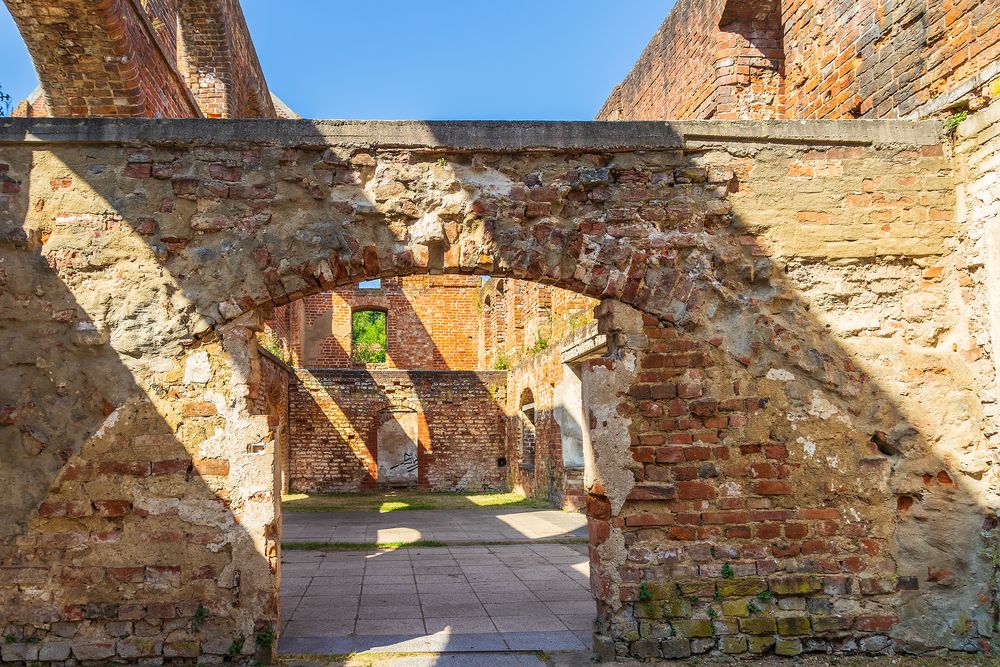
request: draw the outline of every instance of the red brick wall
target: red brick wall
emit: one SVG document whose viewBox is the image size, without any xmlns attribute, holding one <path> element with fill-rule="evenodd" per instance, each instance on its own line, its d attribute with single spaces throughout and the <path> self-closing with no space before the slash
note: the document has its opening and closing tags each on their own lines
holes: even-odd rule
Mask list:
<svg viewBox="0 0 1000 667">
<path fill-rule="evenodd" d="M 110 0 L 106 2 L 10 0 L 7 5 L 21 32 L 36 67 L 48 105 L 41 106 L 55 116 L 129 116 L 187 118 L 203 115 L 207 117 L 275 117 L 275 111 L 239 3 L 235 0 Z"/>
<path fill-rule="evenodd" d="M 597 120 L 705 118 L 711 116 L 714 106 L 712 97 L 715 83 L 715 41 L 724 0 L 679 0 L 646 48 L 629 75 L 614 91 L 597 116 Z"/>
<path fill-rule="evenodd" d="M 821 3 L 814 0 L 774 0 L 775 11 L 768 13 L 770 3 L 745 0 L 679 0 L 624 82 L 616 88 L 598 115 L 600 120 L 739 118 L 893 118 L 921 111 L 922 106 L 1000 59 L 1000 4 L 992 0 L 839 0 Z"/>
<path fill-rule="evenodd" d="M 416 410 L 420 425 L 418 447 L 420 488 L 439 491 L 496 489 L 505 487 L 506 469 L 498 466 L 498 458 L 504 456 L 504 426 L 505 374 L 493 372 L 437 372 L 341 369 L 299 372 L 300 383 L 293 386 L 290 395 L 291 432 L 290 485 L 294 491 L 319 492 L 345 492 L 377 488 L 377 417 L 388 408 Z"/>
<path fill-rule="evenodd" d="M 542 341 L 546 346 L 558 346 L 559 341 L 592 319 L 597 300 L 574 292 L 534 282 L 508 279 L 493 279 L 484 284 L 479 311 L 479 363 L 481 368 L 494 368 L 499 359 L 505 359 L 510 368 L 533 354 L 532 350 Z"/>
<path fill-rule="evenodd" d="M 252 414 L 267 415 L 271 437 L 275 444 L 276 459 L 278 463 L 276 467 L 276 486 L 283 492 L 288 490 L 289 424 L 289 387 L 294 378 L 292 370 L 282 362 L 268 353 L 259 351 L 260 383 L 251 389 L 250 404 Z"/>
<path fill-rule="evenodd" d="M 473 370 L 479 367 L 478 339 L 479 333 L 477 305 L 481 279 L 473 276 L 440 275 L 383 280 L 379 289 L 363 289 L 356 285 L 341 288 L 304 299 L 304 319 L 301 330 L 302 358 L 297 365 L 310 368 L 348 368 L 356 365 L 351 360 L 351 311 L 370 309 L 383 310 L 388 313 L 387 335 L 388 351 L 386 368 L 433 370 Z"/>
</svg>

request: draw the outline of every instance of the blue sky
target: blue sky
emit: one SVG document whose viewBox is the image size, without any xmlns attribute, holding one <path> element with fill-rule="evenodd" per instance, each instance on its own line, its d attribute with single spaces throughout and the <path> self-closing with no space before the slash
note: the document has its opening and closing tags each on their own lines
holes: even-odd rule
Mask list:
<svg viewBox="0 0 1000 667">
<path fill-rule="evenodd" d="M 243 0 L 242 4 L 269 84 L 277 95 L 304 117 L 350 119 L 547 119 L 591 120 L 613 88 L 627 73 L 668 12 L 673 0 L 423 0 L 389 0 L 361 2 L 334 0 Z M 0 10 L 0 86 L 17 101 L 31 92 L 36 81 L 31 62 L 9 15 L 5 9 Z"/>
</svg>

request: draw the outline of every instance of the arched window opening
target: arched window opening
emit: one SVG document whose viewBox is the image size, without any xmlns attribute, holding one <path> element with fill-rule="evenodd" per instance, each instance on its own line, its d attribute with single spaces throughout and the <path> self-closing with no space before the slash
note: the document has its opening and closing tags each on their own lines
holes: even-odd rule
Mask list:
<svg viewBox="0 0 1000 667">
<path fill-rule="evenodd" d="M 361 365 L 384 364 L 387 360 L 387 342 L 388 338 L 387 319 L 387 312 L 379 310 L 357 310 L 352 313 L 351 348 L 351 360 L 356 364 Z"/>
<path fill-rule="evenodd" d="M 530 389 L 525 389 L 521 396 L 519 417 L 520 425 L 520 451 L 521 467 L 526 468 L 533 468 L 535 460 L 536 428 L 536 416 L 534 399 Z"/>
</svg>

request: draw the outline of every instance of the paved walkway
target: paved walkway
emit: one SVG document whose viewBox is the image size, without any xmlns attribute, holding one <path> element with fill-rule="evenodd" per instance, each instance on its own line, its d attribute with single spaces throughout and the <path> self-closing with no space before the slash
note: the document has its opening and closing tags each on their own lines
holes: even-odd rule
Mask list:
<svg viewBox="0 0 1000 667">
<path fill-rule="evenodd" d="M 591 647 L 591 625 L 597 610 L 589 588 L 589 566 L 586 545 L 525 544 L 488 547 L 466 546 L 347 552 L 285 551 L 282 559 L 282 602 L 283 628 L 279 648 L 281 654 L 347 654 L 360 651 L 408 653 L 432 652 L 583 651 Z"/>
<path fill-rule="evenodd" d="M 483 508 L 484 509 L 450 510 L 398 511 L 385 513 L 371 512 L 287 512 L 283 514 L 282 542 L 317 542 L 363 544 L 390 543 L 430 540 L 451 544 L 481 544 L 485 542 L 529 542 L 533 540 L 588 537 L 585 514 L 550 510 Z"/>
</svg>

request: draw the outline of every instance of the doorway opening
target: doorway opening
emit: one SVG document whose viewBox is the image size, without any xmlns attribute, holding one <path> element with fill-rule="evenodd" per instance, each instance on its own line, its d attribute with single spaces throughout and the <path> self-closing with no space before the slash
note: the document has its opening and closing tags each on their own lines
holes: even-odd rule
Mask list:
<svg viewBox="0 0 1000 667">
<path fill-rule="evenodd" d="M 374 289 L 369 281 L 313 295 L 277 309 L 261 338 L 281 341 L 267 361 L 282 364 L 288 377 L 286 439 L 278 465 L 283 486 L 281 651 L 288 653 L 589 650 L 597 606 L 591 591 L 584 485 L 587 434 L 583 390 L 584 360 L 608 353 L 593 316 L 597 301 L 553 287 L 519 280 L 446 275 L 385 278 Z"/>
</svg>

